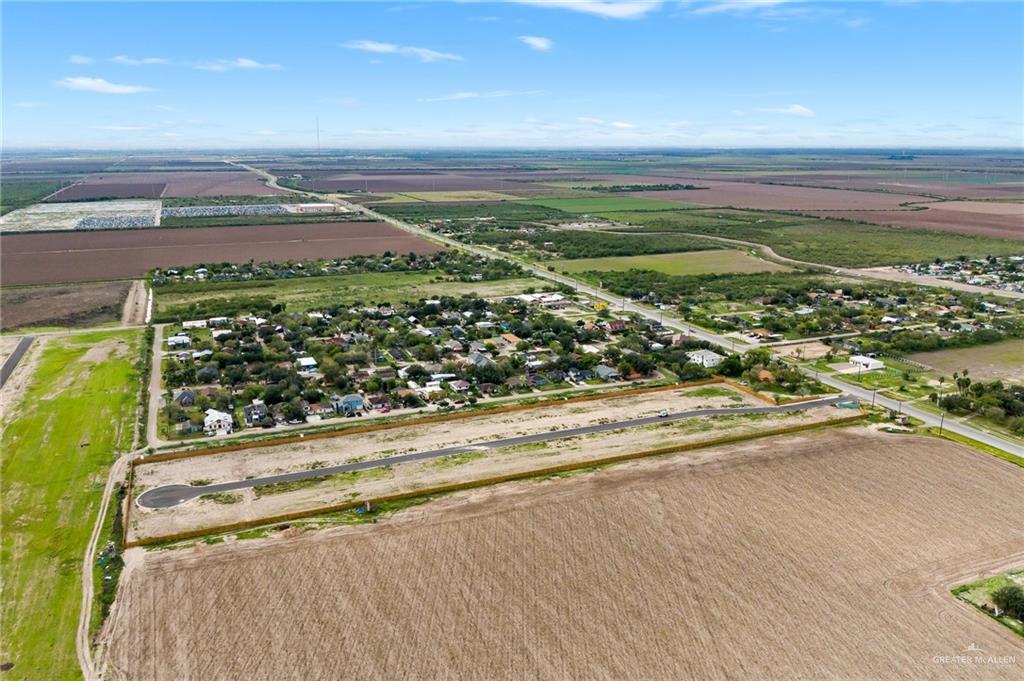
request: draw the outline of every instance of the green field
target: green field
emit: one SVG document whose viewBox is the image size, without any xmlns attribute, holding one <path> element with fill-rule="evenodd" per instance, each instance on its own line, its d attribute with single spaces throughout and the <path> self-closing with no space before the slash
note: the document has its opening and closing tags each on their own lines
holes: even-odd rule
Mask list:
<svg viewBox="0 0 1024 681">
<path fill-rule="evenodd" d="M 154 288 L 154 318 L 157 322 L 192 318 L 196 303 L 240 297 L 269 298 L 274 303 L 285 303 L 289 310 L 300 311 L 344 305 L 366 304 L 386 302 L 416 301 L 422 298 L 441 296 L 458 296 L 472 292 L 484 297 L 493 297 L 520 293 L 527 287 L 544 288 L 544 282 L 531 278 L 523 278 L 476 282 L 440 281 L 438 275 L 419 272 L 396 272 L 392 273 L 371 273 L 258 281 L 182 284 Z"/>
<path fill-rule="evenodd" d="M 49 195 L 70 184 L 70 180 L 54 180 L 50 181 L 28 182 L 9 182 L 4 184 L 0 196 L 0 215 L 34 204 Z"/>
<path fill-rule="evenodd" d="M 778 255 L 807 262 L 857 268 L 906 263 L 928 262 L 936 258 L 950 259 L 959 255 L 982 257 L 989 255 L 1018 255 L 1024 252 L 1024 245 L 1019 241 L 859 223 L 848 221 L 825 220 L 777 213 L 721 210 L 699 211 L 678 210 L 650 212 L 608 212 L 601 215 L 611 220 L 631 222 L 637 232 L 682 232 L 736 239 L 770 246 Z"/>
<path fill-rule="evenodd" d="M 942 350 L 911 355 L 910 359 L 929 366 L 942 373 L 947 375 L 967 369 L 972 379 L 986 381 L 1000 379 L 1006 381 L 1019 383 L 1024 382 L 1024 340 L 1016 339 L 989 345 Z"/>
<path fill-rule="evenodd" d="M 689 204 L 637 197 L 596 197 L 594 198 L 575 198 L 532 200 L 525 202 L 532 205 L 536 205 L 572 213 L 597 213 L 615 211 L 658 211 L 685 208 Z"/>
<path fill-rule="evenodd" d="M 676 275 L 686 275 L 720 273 L 741 273 L 771 271 L 785 271 L 790 268 L 758 258 L 738 250 L 714 250 L 683 253 L 621 257 L 613 257 L 551 261 L 543 264 L 550 266 L 561 272 L 578 273 L 588 271 L 622 271 L 632 269 L 646 269 Z"/>
<path fill-rule="evenodd" d="M 74 646 L 81 594 L 82 559 L 95 518 L 110 463 L 131 446 L 139 386 L 136 364 L 140 351 L 141 331 L 134 330 L 54 337 L 46 342 L 30 384 L 18 405 L 5 414 L 1 491 L 3 528 L 0 558 L 3 576 L 2 607 L 2 661 L 15 664 L 3 679 L 81 679 Z"/>
</svg>

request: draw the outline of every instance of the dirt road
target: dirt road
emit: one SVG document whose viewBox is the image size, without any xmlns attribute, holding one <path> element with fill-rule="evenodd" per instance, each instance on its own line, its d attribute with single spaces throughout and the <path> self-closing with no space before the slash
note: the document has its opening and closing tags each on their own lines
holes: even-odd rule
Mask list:
<svg viewBox="0 0 1024 681">
<path fill-rule="evenodd" d="M 140 325 L 145 323 L 146 319 L 148 296 L 144 280 L 134 280 L 131 286 L 124 303 L 121 321 L 122 325 Z"/>
</svg>

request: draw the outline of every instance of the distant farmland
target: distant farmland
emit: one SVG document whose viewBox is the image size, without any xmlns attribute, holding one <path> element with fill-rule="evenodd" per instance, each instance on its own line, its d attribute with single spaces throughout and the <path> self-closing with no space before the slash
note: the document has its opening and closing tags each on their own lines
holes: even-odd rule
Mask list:
<svg viewBox="0 0 1024 681">
<path fill-rule="evenodd" d="M 13 235 L 3 236 L 0 251 L 0 281 L 3 285 L 54 283 L 139 277 L 151 269 L 215 262 L 280 261 L 377 254 L 387 251 L 429 253 L 441 250 L 438 246 L 383 223 L 361 222 L 334 222 L 279 225 L 88 232 Z"/>
<path fill-rule="evenodd" d="M 137 198 L 270 195 L 284 193 L 269 187 L 256 175 L 247 171 L 218 171 L 146 172 L 111 173 L 91 175 L 48 198 L 48 201 L 59 201 L 89 200 L 107 198 Z"/>
</svg>

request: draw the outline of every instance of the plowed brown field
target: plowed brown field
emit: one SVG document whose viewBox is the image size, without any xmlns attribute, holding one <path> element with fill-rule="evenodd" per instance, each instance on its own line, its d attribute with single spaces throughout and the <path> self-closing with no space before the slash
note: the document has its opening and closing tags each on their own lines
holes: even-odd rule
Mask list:
<svg viewBox="0 0 1024 681">
<path fill-rule="evenodd" d="M 1024 491 L 1024 469 L 955 445 L 930 439 L 847 429 L 762 440 L 722 449 L 713 461 L 693 465 L 679 458 L 630 464 L 566 480 L 520 483 L 445 498 L 377 524 L 274 539 L 160 552 L 131 551 L 108 634 L 111 679 L 609 679 L 1019 679 L 1024 665 L 1024 640 L 951 597 L 949 587 L 1024 558 L 1024 530 L 1019 513 Z M 1014 656 L 1014 662 L 965 665 L 947 661 L 973 643 L 990 657 Z"/>
<path fill-rule="evenodd" d="M 386 251 L 428 253 L 439 250 L 439 246 L 380 222 L 339 222 L 233 227 L 183 228 L 8 235 L 3 237 L 0 252 L 0 284 L 31 284 L 136 278 L 157 267 L 171 267 L 214 262 L 282 261 L 378 254 Z"/>
</svg>

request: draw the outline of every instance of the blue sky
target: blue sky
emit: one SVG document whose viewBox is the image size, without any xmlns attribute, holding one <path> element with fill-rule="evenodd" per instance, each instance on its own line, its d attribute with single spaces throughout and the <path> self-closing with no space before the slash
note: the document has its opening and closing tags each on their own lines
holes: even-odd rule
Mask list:
<svg viewBox="0 0 1024 681">
<path fill-rule="evenodd" d="M 323 147 L 510 147 L 633 146 L 653 147 L 1024 146 L 1024 4 L 1017 2 L 824 2 L 711 0 L 707 1 L 519 0 L 514 2 L 158 3 L 3 3 L 3 138 L 5 147 L 158 148 L 313 147 L 318 117 Z"/>
</svg>

